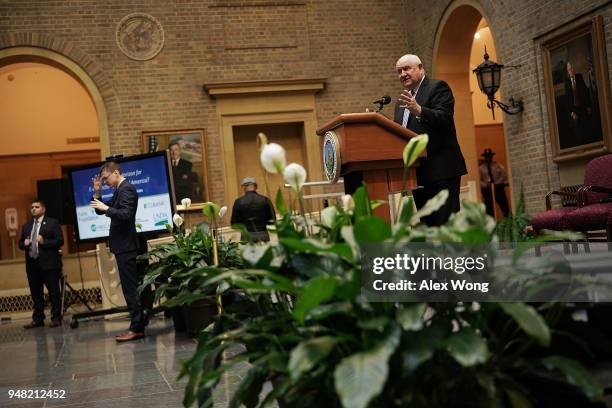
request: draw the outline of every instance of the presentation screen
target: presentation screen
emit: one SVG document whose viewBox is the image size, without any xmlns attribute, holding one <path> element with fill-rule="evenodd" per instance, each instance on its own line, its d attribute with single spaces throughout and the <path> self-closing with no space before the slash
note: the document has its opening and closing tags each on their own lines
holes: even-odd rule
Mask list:
<svg viewBox="0 0 612 408">
<path fill-rule="evenodd" d="M 169 168 L 169 160 L 166 151 L 122 158 L 114 160 L 120 163 L 122 174 L 136 189 L 138 196 L 138 205 L 136 215 L 137 233 L 166 232 L 166 224 L 172 224 L 172 216 L 175 205 L 173 201 L 172 185 Z M 69 170 L 69 176 L 74 204 L 77 238 L 80 242 L 102 241 L 108 238 L 110 223 L 110 218 L 103 215 L 97 215 L 89 205 L 93 196 L 93 187 L 92 180 L 98 173 L 103 162 L 76 167 Z M 102 201 L 109 203 L 112 199 L 115 189 L 102 185 Z"/>
</svg>

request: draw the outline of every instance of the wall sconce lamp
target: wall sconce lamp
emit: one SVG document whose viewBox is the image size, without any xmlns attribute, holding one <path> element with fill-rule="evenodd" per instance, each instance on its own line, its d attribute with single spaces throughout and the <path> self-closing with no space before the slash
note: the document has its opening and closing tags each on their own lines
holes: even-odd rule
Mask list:
<svg viewBox="0 0 612 408">
<path fill-rule="evenodd" d="M 523 102 L 514 100 L 511 96 L 508 100 L 509 104 L 505 104 L 495 99 L 495 92 L 500 88 L 501 74 L 501 70 L 505 66 L 490 60 L 485 45 L 484 61 L 473 70 L 473 72 L 477 77 L 479 88 L 488 97 L 487 106 L 492 112 L 493 118 L 495 118 L 495 113 L 494 109 L 496 104 L 502 111 L 510 115 L 515 115 L 523 111 Z M 520 66 L 509 66 L 509 68 L 516 68 Z"/>
</svg>

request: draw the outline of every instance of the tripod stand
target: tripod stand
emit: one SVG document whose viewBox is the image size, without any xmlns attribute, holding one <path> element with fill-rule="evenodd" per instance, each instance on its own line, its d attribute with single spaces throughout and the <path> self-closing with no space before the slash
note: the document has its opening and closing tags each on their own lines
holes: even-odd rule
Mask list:
<svg viewBox="0 0 612 408">
<path fill-rule="evenodd" d="M 68 282 L 67 275 L 64 273 L 63 268 L 62 254 L 60 250 L 60 279 L 61 303 L 62 319 L 65 314 L 69 306 L 70 306 L 74 303 L 73 299 L 76 297 L 89 311 L 89 312 L 93 312 L 94 310 L 89 304 L 85 297 L 71 286 Z M 72 328 L 75 321 L 74 317 L 70 324 Z M 70 297 L 67 300 L 67 295 Z"/>
<path fill-rule="evenodd" d="M 83 296 L 83 295 L 73 288 L 67 281 L 66 275 L 62 271 L 61 280 L 61 301 L 62 319 L 65 314 L 69 306 L 73 304 L 72 298 L 75 297 L 91 312 L 94 310 Z M 70 326 L 74 328 L 75 321 L 73 316 L 73 320 L 71 320 Z M 67 300 L 67 295 L 69 296 L 69 300 Z"/>
</svg>

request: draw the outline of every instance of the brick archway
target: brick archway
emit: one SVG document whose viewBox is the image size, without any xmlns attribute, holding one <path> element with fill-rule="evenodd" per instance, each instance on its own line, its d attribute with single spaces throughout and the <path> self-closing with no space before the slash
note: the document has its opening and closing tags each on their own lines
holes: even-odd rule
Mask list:
<svg viewBox="0 0 612 408">
<path fill-rule="evenodd" d="M 493 146 L 498 153 L 497 160 L 502 156 L 506 159 L 507 144 L 504 136 L 503 123 L 488 125 L 492 130 L 484 126 L 480 126 L 476 130 L 473 108 L 472 92 L 470 88 L 470 79 L 473 75 L 471 71 L 470 59 L 474 37 L 480 23 L 484 19 L 488 27 L 489 20 L 480 2 L 473 0 L 454 0 L 448 6 L 444 12 L 437 27 L 432 59 L 433 77 L 445 80 L 452 87 L 455 98 L 455 122 L 458 137 L 468 168 L 468 174 L 466 178 L 478 187 L 480 182 L 478 165 L 482 149 L 478 147 L 478 140 L 482 140 L 482 135 L 488 131 L 490 136 L 502 141 Z M 495 32 L 491 29 L 491 46 L 495 44 Z M 511 170 L 508 163 L 503 163 L 510 174 Z M 476 191 L 480 197 L 480 187 Z"/>
<path fill-rule="evenodd" d="M 20 32 L 0 35 L 0 65 L 6 65 L 17 62 L 40 62 L 50 64 L 61 69 L 75 78 L 85 87 L 91 97 L 97 112 L 100 142 L 101 159 L 110 155 L 110 141 L 108 117 L 118 110 L 117 98 L 109 80 L 100 64 L 93 58 L 68 41 L 37 33 Z"/>
</svg>

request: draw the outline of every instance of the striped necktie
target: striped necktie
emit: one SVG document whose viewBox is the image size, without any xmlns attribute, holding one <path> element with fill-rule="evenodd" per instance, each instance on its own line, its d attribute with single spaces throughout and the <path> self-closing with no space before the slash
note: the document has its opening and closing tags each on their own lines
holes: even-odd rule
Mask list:
<svg viewBox="0 0 612 408">
<path fill-rule="evenodd" d="M 30 256 L 30 257 L 34 259 L 38 258 L 38 242 L 37 238 L 39 233 L 39 229 L 40 225 L 38 220 L 36 219 L 35 218 L 34 222 L 31 235 Z"/>
</svg>

